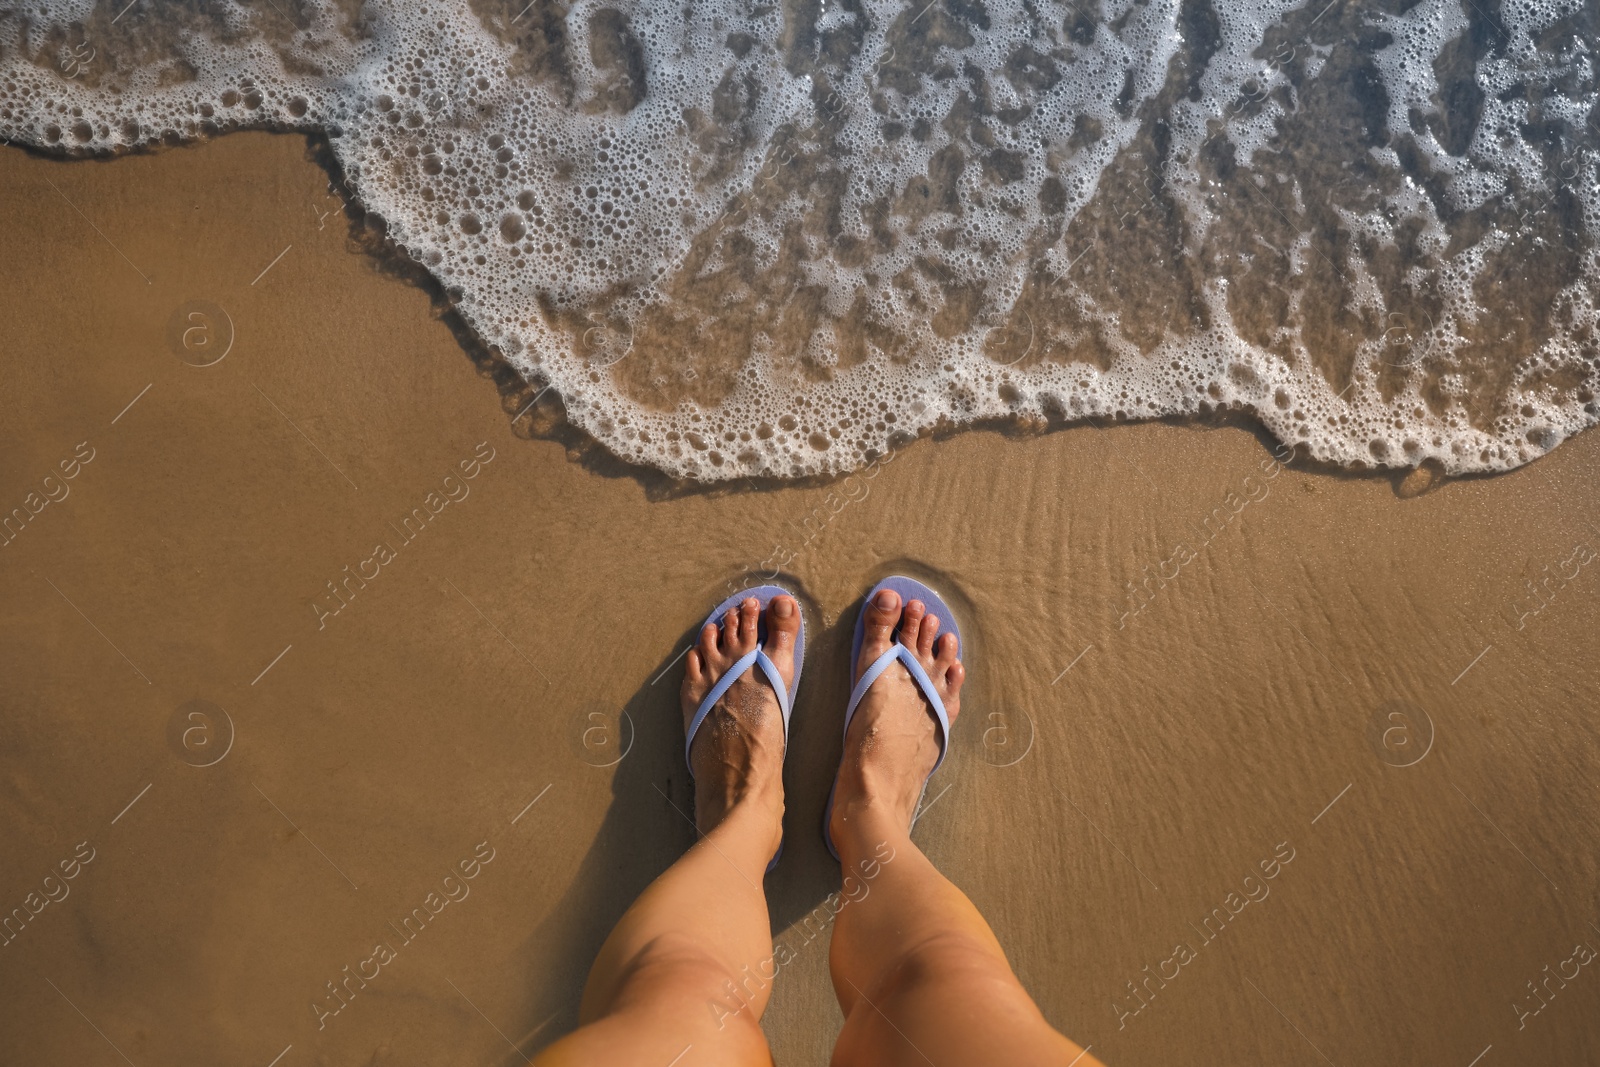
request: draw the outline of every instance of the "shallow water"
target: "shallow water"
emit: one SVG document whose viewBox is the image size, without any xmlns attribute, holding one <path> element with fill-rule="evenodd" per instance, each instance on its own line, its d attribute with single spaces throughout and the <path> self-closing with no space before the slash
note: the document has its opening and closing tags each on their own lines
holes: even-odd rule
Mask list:
<svg viewBox="0 0 1600 1067">
<path fill-rule="evenodd" d="M 6 138 L 61 151 L 94 152 L 189 140 L 247 126 L 316 130 L 330 137 L 346 194 L 382 218 L 398 247 L 434 273 L 482 339 L 562 397 L 570 417 L 621 457 L 699 480 L 851 470 L 928 427 L 997 418 L 1033 423 L 1250 410 L 1278 437 L 1330 463 L 1488 471 L 1524 464 L 1598 419 L 1594 284 L 1600 219 L 1594 54 L 1600 33 L 1595 7 L 1572 2 L 1213 3 L 1203 0 L 1063 4 L 982 0 L 682 6 L 473 0 L 469 4 L 324 2 L 111 4 L 50 0 L 0 7 L 0 130 Z"/>
<path fill-rule="evenodd" d="M 83 164 L 0 150 L 0 292 L 8 295 L 0 483 L 11 521 L 0 544 L 0 909 L 0 1060 L 8 1064 L 518 1065 L 576 1025 L 583 980 L 601 942 L 638 893 L 694 841 L 677 693 L 684 647 L 709 608 L 751 576 L 793 583 L 812 627 L 786 767 L 785 855 L 767 884 L 775 942 L 799 957 L 781 973 L 763 1023 L 779 1065 L 827 1064 L 841 1023 L 813 914 L 841 884 L 818 831 L 840 752 L 851 632 L 860 595 L 887 572 L 924 576 L 958 612 L 969 669 L 960 720 L 916 831 L 917 845 L 977 904 L 1048 1021 L 1112 1065 L 1403 1063 L 1520 1067 L 1600 1063 L 1600 981 L 1575 946 L 1599 947 L 1597 659 L 1600 435 L 1584 433 L 1535 466 L 1496 478 L 1446 479 L 1403 499 L 1386 480 L 1284 468 L 1258 438 L 1236 429 L 1153 423 L 1015 437 L 979 432 L 903 447 L 850 477 L 764 489 L 655 494 L 655 478 L 610 477 L 515 423 L 422 292 L 393 278 L 351 241 L 302 138 L 243 132 L 194 148 Z M 416 939 L 403 922 L 483 842 L 497 855 Z M 222 356 L 168 332 L 201 299 L 211 302 Z M 1296 856 L 1262 893 L 1242 880 L 1283 847 Z M 398 955 L 374 981 L 343 986 L 382 941 Z M 379 540 L 396 553 L 372 579 Z"/>
</svg>

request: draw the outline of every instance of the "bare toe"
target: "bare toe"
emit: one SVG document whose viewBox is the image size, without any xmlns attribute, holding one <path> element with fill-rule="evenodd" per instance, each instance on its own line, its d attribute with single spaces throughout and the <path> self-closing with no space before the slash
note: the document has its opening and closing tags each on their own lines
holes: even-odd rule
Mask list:
<svg viewBox="0 0 1600 1067">
<path fill-rule="evenodd" d="M 953 724 L 959 713 L 959 692 L 965 675 L 964 667 L 957 657 L 959 642 L 954 634 L 946 634 L 936 643 L 937 653 L 934 659 L 934 679 L 942 679 L 941 697 L 949 718 Z"/>
<path fill-rule="evenodd" d="M 704 661 L 711 669 L 719 669 L 720 665 L 724 660 L 720 644 L 720 630 L 715 624 L 709 623 L 702 628 L 697 646 Z"/>
<path fill-rule="evenodd" d="M 755 597 L 744 598 L 739 608 L 738 619 L 738 633 L 737 637 L 740 655 L 747 652 L 756 645 L 761 606 Z"/>
<path fill-rule="evenodd" d="M 946 673 L 946 677 L 949 688 L 949 695 L 945 700 L 950 719 L 954 722 L 959 713 L 959 707 L 957 699 L 965 677 L 965 668 L 961 663 L 955 662 Z"/>
<path fill-rule="evenodd" d="M 786 683 L 793 683 L 793 656 L 801 619 L 796 602 L 789 596 L 777 596 L 769 603 L 766 614 L 767 636 L 764 648 Z"/>
<path fill-rule="evenodd" d="M 912 600 L 906 605 L 901 624 L 899 636 L 900 643 L 913 652 L 917 651 L 920 628 L 926 616 L 926 607 L 920 600 Z"/>
<path fill-rule="evenodd" d="M 890 645 L 894 628 L 900 619 L 900 597 L 892 590 L 886 589 L 880 591 L 865 608 L 862 649 L 858 664 L 860 672 L 864 672 Z"/>
</svg>

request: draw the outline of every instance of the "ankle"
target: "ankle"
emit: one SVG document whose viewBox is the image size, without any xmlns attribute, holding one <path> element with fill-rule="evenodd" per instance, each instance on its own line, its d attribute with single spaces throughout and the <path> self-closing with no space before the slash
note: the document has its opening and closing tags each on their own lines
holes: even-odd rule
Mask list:
<svg viewBox="0 0 1600 1067">
<path fill-rule="evenodd" d="M 781 778 L 775 775 L 772 780 L 742 783 L 731 795 L 697 795 L 695 811 L 697 830 L 704 835 L 732 820 L 744 825 L 757 826 L 768 823 L 780 833 L 785 807 Z"/>
<path fill-rule="evenodd" d="M 830 833 L 843 864 L 848 869 L 853 862 L 892 855 L 904 844 L 909 844 L 912 812 L 900 799 L 888 794 L 869 791 L 853 792 L 847 796 L 842 794 L 836 798 L 830 822 Z"/>
<path fill-rule="evenodd" d="M 922 787 L 921 780 L 909 782 L 904 775 L 886 768 L 856 763 L 842 768 L 839 773 L 835 807 L 854 818 L 883 819 L 909 828 L 911 818 L 920 799 Z"/>
</svg>

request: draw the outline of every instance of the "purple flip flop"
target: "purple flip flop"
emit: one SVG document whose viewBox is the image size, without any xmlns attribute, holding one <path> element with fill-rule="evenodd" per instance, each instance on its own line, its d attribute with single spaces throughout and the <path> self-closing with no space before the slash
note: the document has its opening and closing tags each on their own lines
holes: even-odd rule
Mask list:
<svg viewBox="0 0 1600 1067">
<path fill-rule="evenodd" d="M 738 679 L 753 667 L 758 667 L 767 678 L 778 698 L 786 743 L 793 704 L 802 673 L 805 639 L 805 622 L 802 610 L 794 651 L 794 681 L 786 687 L 775 665 L 765 652 L 763 647 L 767 634 L 765 615 L 768 605 L 776 596 L 787 595 L 794 599 L 799 610 L 798 598 L 789 590 L 777 585 L 763 585 L 746 589 L 727 598 L 709 614 L 700 629 L 709 624 L 720 625 L 728 612 L 749 598 L 757 598 L 760 608 L 756 648 L 738 659 L 718 681 L 700 703 L 686 730 L 685 757 L 692 778 L 693 770 L 689 755 L 695 737 L 702 723 L 714 705 Z M 782 841 L 769 865 L 768 872 L 774 868 L 782 854 Z"/>
<path fill-rule="evenodd" d="M 872 684 L 890 664 L 898 660 L 904 665 L 928 702 L 935 718 L 939 734 L 940 754 L 922 787 L 925 795 L 928 781 L 947 755 L 950 725 L 949 716 L 933 683 L 916 658 L 898 639 L 898 624 L 891 635 L 891 646 L 863 672 L 852 690 L 845 717 L 844 730 L 846 736 L 858 705 Z M 866 594 L 855 625 L 851 658 L 851 677 L 857 672 L 864 635 L 865 614 L 879 592 L 888 588 L 900 596 L 902 609 L 912 600 L 920 600 L 925 606 L 925 615 L 938 618 L 940 623 L 939 638 L 948 633 L 956 634 L 958 658 L 961 650 L 960 630 L 953 612 L 937 593 L 922 583 L 904 576 L 892 576 L 881 581 Z M 839 858 L 829 830 L 835 794 L 831 788 L 823 824 L 823 836 L 829 851 L 835 859 Z"/>
</svg>

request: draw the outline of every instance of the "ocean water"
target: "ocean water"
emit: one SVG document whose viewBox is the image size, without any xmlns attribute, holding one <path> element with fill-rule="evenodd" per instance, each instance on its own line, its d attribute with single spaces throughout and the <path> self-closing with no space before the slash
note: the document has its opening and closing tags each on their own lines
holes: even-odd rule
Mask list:
<svg viewBox="0 0 1600 1067">
<path fill-rule="evenodd" d="M 483 342 L 562 397 L 569 418 L 623 458 L 698 480 L 846 472 L 931 428 L 1000 419 L 1033 425 L 1250 411 L 1280 440 L 1336 465 L 1402 467 L 1434 461 L 1451 473 L 1512 469 L 1598 421 L 1600 232 L 1599 4 L 1560 0 L 1085 0 L 949 0 L 621 3 L 596 0 L 38 0 L 0 3 L 0 135 L 47 150 L 90 154 L 193 141 L 247 127 L 325 134 L 353 197 L 384 221 L 397 249 L 434 273 Z"/>
</svg>

